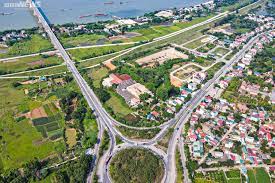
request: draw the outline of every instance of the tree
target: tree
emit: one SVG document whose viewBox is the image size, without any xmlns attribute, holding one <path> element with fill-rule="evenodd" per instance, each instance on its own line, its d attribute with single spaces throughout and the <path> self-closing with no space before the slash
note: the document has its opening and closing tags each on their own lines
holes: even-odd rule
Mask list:
<svg viewBox="0 0 275 183">
<path fill-rule="evenodd" d="M 143 93 L 145 94 L 142 94 L 139 96 L 142 101 L 145 101 L 149 99 L 150 97 L 151 96 L 147 93 Z"/>
<path fill-rule="evenodd" d="M 163 85 L 162 87 L 159 87 L 156 92 L 156 96 L 160 99 L 164 101 L 168 99 L 169 95 L 168 94 L 169 91 L 167 89 L 167 87 L 166 89 Z"/>
<path fill-rule="evenodd" d="M 12 85 L 15 89 L 16 88 L 22 85 L 21 83 L 17 82 L 13 82 Z"/>
<path fill-rule="evenodd" d="M 108 91 L 107 91 L 103 88 L 97 89 L 96 87 L 95 89 L 95 93 L 96 91 L 98 98 L 99 96 L 100 101 L 104 103 L 108 101 L 111 97 L 111 96 Z"/>
<path fill-rule="evenodd" d="M 191 100 L 192 97 L 191 94 L 188 94 L 186 98 L 185 99 L 185 103 L 186 103 Z"/>
</svg>

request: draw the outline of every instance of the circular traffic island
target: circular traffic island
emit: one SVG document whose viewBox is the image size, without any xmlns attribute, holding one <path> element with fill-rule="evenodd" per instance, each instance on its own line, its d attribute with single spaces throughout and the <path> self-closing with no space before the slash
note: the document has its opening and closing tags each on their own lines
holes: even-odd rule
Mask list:
<svg viewBox="0 0 275 183">
<path fill-rule="evenodd" d="M 110 175 L 113 183 L 152 183 L 161 182 L 164 175 L 164 164 L 161 158 L 155 155 L 155 154 L 148 150 L 140 148 L 131 148 L 122 150 L 115 155 L 112 159 L 110 163 L 109 172 Z"/>
</svg>

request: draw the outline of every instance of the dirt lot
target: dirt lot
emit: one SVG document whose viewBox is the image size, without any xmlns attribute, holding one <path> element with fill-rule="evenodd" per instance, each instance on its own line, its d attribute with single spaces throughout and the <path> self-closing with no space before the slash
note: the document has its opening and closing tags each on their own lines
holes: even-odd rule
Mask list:
<svg viewBox="0 0 275 183">
<path fill-rule="evenodd" d="M 40 108 L 37 108 L 33 110 L 32 110 L 30 115 L 32 119 L 40 118 L 44 117 L 48 117 L 43 107 L 38 107 Z"/>
<path fill-rule="evenodd" d="M 123 39 L 127 39 L 139 36 L 142 36 L 142 34 L 135 32 L 127 32 L 123 35 L 109 37 L 110 42 L 111 41 L 115 41 Z"/>
<path fill-rule="evenodd" d="M 29 63 L 27 63 L 27 65 L 34 66 L 39 65 L 43 65 L 46 63 L 42 60 L 38 60 L 40 61 L 36 61 Z"/>
<path fill-rule="evenodd" d="M 135 61 L 140 65 L 145 66 L 153 66 L 157 63 L 162 64 L 166 61 L 173 59 L 181 58 L 184 59 L 188 59 L 188 55 L 185 54 L 178 51 L 173 48 L 169 48 L 165 50 L 164 50 L 148 56 L 146 57 L 141 58 Z"/>
</svg>

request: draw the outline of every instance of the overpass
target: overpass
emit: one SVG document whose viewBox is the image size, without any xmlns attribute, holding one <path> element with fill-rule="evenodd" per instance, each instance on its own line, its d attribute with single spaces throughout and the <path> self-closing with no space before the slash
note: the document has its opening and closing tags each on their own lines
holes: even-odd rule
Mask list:
<svg viewBox="0 0 275 183">
<path fill-rule="evenodd" d="M 99 130 L 98 137 L 100 139 L 102 138 L 104 127 L 108 131 L 111 141 L 111 145 L 107 153 L 111 155 L 115 153 L 116 148 L 115 136 L 120 137 L 127 146 L 136 147 L 143 147 L 152 151 L 164 158 L 166 172 L 164 178 L 163 176 L 163 181 L 168 183 L 175 182 L 176 175 L 175 166 L 175 151 L 177 140 L 181 134 L 181 130 L 187 120 L 189 116 L 191 111 L 198 105 L 200 101 L 207 93 L 209 87 L 213 86 L 213 83 L 217 81 L 220 77 L 233 63 L 237 61 L 240 56 L 244 54 L 248 47 L 246 47 L 235 57 L 231 60 L 230 64 L 227 65 L 216 74 L 214 78 L 209 81 L 196 95 L 190 102 L 189 104 L 182 108 L 180 112 L 176 115 L 175 119 L 171 119 L 171 122 L 166 125 L 154 138 L 146 141 L 138 141 L 126 138 L 113 125 L 118 123 L 107 113 L 96 96 L 87 83 L 80 74 L 77 69 L 70 57 L 53 32 L 49 24 L 48 20 L 45 19 L 45 14 L 43 14 L 41 9 L 36 6 L 34 0 L 26 0 L 30 4 L 30 8 L 33 12 L 33 16 L 37 17 L 38 21 L 42 26 L 50 39 L 56 50 L 58 50 L 69 70 L 72 74 L 90 108 L 93 109 L 97 117 L 97 121 Z M 174 125 L 176 125 L 173 135 L 169 142 L 168 153 L 167 151 L 166 155 L 153 146 L 158 141 L 163 138 L 169 128 Z M 95 157 L 98 157 L 99 148 L 100 144 L 96 144 L 94 148 Z M 226 12 L 221 15 L 206 21 L 204 23 L 215 20 L 227 14 Z M 169 38 L 168 34 L 162 38 L 159 38 L 153 41 L 154 42 Z M 91 182 L 91 177 L 89 174 L 87 182 Z M 189 29 L 191 28 L 186 29 L 180 30 L 179 34 Z M 103 176 L 108 178 L 106 172 L 101 172 L 105 175 Z M 179 33 L 173 33 L 169 36 L 174 36 Z M 108 182 L 109 180 L 104 179 L 103 182 Z M 203 24 L 201 22 L 198 26 Z M 133 47 L 130 51 L 134 50 Z M 139 48 L 140 46 L 134 47 Z M 192 26 L 193 28 L 197 26 Z"/>
<path fill-rule="evenodd" d="M 36 6 L 35 1 L 31 0 L 26 0 L 29 4 L 29 8 L 33 11 L 33 15 L 38 19 L 38 23 L 41 24 L 50 39 L 51 43 L 53 44 L 55 49 L 59 51 L 60 54 L 68 68 L 68 69 L 72 74 L 81 91 L 89 106 L 95 113 L 97 117 L 98 129 L 99 127 L 98 139 L 102 138 L 104 128 L 106 128 L 109 134 L 111 140 L 111 144 L 110 153 L 112 153 L 116 145 L 115 140 L 115 135 L 119 136 L 125 143 L 132 146 L 136 146 L 140 145 L 143 146 L 147 144 L 152 145 L 154 141 L 146 142 L 140 142 L 129 139 L 123 136 L 117 129 L 112 126 L 114 121 L 104 109 L 93 91 L 86 82 L 83 78 L 79 72 L 68 54 L 54 33 L 49 25 L 47 20 L 45 19 L 45 15 L 41 12 L 42 10 Z M 94 148 L 95 156 L 96 157 L 98 156 L 99 148 L 100 144 L 96 144 Z M 91 182 L 91 177 L 89 174 L 87 182 Z"/>
</svg>

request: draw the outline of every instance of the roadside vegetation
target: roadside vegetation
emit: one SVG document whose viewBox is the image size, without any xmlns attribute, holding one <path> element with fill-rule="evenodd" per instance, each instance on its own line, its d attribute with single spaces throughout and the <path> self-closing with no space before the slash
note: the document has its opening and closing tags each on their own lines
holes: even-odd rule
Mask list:
<svg viewBox="0 0 275 183">
<path fill-rule="evenodd" d="M 119 130 L 122 134 L 131 139 L 151 139 L 157 135 L 160 131 L 160 129 L 158 128 L 151 129 L 145 130 L 140 130 L 132 129 L 121 126 L 117 128 L 119 129 Z"/>
<path fill-rule="evenodd" d="M 173 128 L 169 128 L 168 132 L 166 134 L 158 143 L 158 145 L 162 146 L 162 147 L 166 149 L 164 150 L 167 150 L 169 143 L 169 141 L 173 133 L 174 129 Z"/>
<path fill-rule="evenodd" d="M 183 168 L 181 160 L 180 153 L 178 148 L 176 148 L 176 156 L 175 154 L 176 160 L 176 164 L 177 176 L 176 183 L 182 183 L 184 179 L 183 172 Z"/>
<path fill-rule="evenodd" d="M 142 183 L 147 182 L 161 182 L 162 178 L 164 174 L 164 169 L 162 160 L 151 152 L 147 150 L 143 149 L 126 149 L 121 151 L 112 158 L 110 168 L 110 173 L 113 183 L 130 182 Z"/>
<path fill-rule="evenodd" d="M 107 131 L 105 130 L 103 134 L 103 138 L 101 139 L 101 143 L 99 151 L 99 157 L 101 157 L 103 155 L 105 151 L 107 151 L 110 144 L 110 138 Z"/>
</svg>

